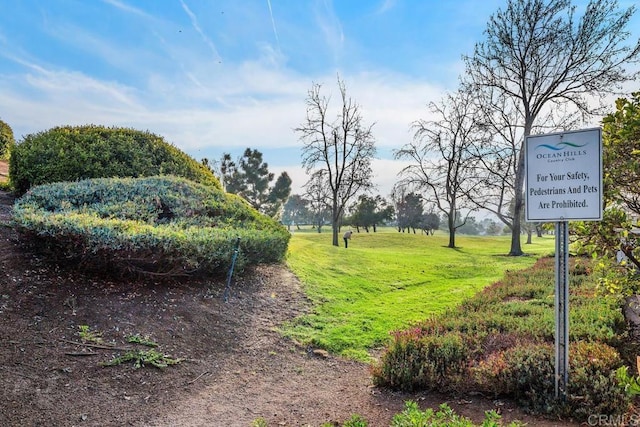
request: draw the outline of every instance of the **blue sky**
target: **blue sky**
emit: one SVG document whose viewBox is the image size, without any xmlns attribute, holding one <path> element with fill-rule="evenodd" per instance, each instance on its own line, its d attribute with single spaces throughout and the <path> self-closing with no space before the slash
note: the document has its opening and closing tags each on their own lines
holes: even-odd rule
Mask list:
<svg viewBox="0 0 640 427">
<path fill-rule="evenodd" d="M 236 157 L 248 147 L 259 149 L 273 172 L 287 171 L 293 178 L 294 193 L 304 182 L 298 137 L 292 130 L 304 121 L 306 96 L 313 83 L 323 84 L 323 93 L 337 98 L 336 75 L 345 81 L 348 93 L 361 107 L 365 123 L 375 123 L 373 130 L 380 157 L 374 164 L 379 192 L 386 196 L 402 164 L 392 160 L 390 152 L 411 140 L 410 123 L 426 116 L 426 104 L 440 99 L 446 90 L 455 90 L 458 77 L 463 71 L 462 54 L 471 54 L 475 42 L 481 40 L 489 16 L 505 4 L 506 0 L 45 0 L 4 1 L 0 18 L 0 118 L 13 128 L 16 138 L 60 125 L 94 124 L 131 127 L 154 132 L 195 158 L 219 159 L 225 151 Z M 640 28 L 640 18 L 635 15 L 632 28 Z"/>
</svg>

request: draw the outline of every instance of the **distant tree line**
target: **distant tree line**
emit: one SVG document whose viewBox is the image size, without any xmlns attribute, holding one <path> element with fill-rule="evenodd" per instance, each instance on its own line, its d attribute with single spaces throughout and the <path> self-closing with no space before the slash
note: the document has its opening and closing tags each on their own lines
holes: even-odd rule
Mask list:
<svg viewBox="0 0 640 427">
<path fill-rule="evenodd" d="M 394 194 L 390 201 L 379 195 L 371 196 L 362 195 L 348 208 L 340 219 L 339 226 L 344 227 L 354 228 L 356 232 L 376 232 L 379 226 L 393 226 L 398 232 L 407 233 L 432 235 L 438 230 L 449 232 L 446 215 L 438 213 L 428 206 L 432 204 L 419 194 L 414 192 L 410 192 L 401 196 Z M 320 233 L 324 227 L 331 224 L 331 213 L 328 203 L 320 204 L 315 204 L 308 194 L 302 195 L 294 194 L 289 197 L 282 210 L 281 222 L 291 230 L 301 229 L 301 226 L 310 226 Z M 456 231 L 461 234 L 474 235 L 497 235 L 504 234 L 506 228 L 489 217 L 479 221 L 473 216 L 464 216 L 465 222 L 461 222 L 462 215 L 459 211 L 456 216 L 456 222 L 461 224 Z"/>
</svg>

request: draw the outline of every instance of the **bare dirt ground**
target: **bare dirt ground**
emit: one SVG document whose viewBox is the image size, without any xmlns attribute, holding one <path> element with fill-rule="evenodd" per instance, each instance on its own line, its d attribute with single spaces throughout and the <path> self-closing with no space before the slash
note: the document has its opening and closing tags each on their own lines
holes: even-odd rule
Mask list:
<svg viewBox="0 0 640 427">
<path fill-rule="evenodd" d="M 0 160 L 0 181 L 4 181 L 4 180 L 8 179 L 8 163 L 5 161 Z"/>
<path fill-rule="evenodd" d="M 458 412 L 480 422 L 486 410 L 496 409 L 503 414 L 503 420 L 520 420 L 534 426 L 578 425 L 535 418 L 521 412 L 510 401 L 498 401 L 480 396 L 446 396 L 426 393 L 406 394 L 373 387 L 367 365 L 311 352 L 277 333 L 278 326 L 309 309 L 297 278 L 282 265 L 261 266 L 234 280 L 228 301 L 224 302 L 225 279 L 168 281 L 118 280 L 107 274 L 89 274 L 67 266 L 53 265 L 22 245 L 19 237 L 9 225 L 12 196 L 0 191 L 0 426 L 249 426 L 260 416 L 271 426 L 318 426 L 326 422 L 342 423 L 356 413 L 366 418 L 371 426 L 388 426 L 394 414 L 401 411 L 406 400 L 417 400 L 422 408 L 435 407 L 446 402 Z M 135 370 L 131 363 L 110 367 L 100 366 L 128 350 L 148 348 L 125 340 L 132 335 L 148 337 L 159 345 L 158 350 L 170 356 L 183 359 L 181 363 L 162 369 L 146 366 Z M 79 333 L 82 325 L 101 335 L 102 342 L 83 341 Z"/>
</svg>

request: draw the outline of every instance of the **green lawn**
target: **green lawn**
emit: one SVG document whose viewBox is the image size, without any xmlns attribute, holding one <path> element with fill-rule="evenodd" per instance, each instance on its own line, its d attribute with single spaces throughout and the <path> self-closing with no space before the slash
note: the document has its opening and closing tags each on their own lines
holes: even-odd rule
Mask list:
<svg viewBox="0 0 640 427">
<path fill-rule="evenodd" d="M 448 235 L 441 233 L 431 236 L 400 233 L 388 227 L 376 233 L 354 233 L 348 249 L 332 246 L 330 228 L 320 234 L 311 231 L 295 232 L 290 242 L 287 263 L 303 283 L 305 292 L 314 304 L 313 312 L 296 320 L 285 326 L 284 333 L 303 343 L 321 347 L 338 354 L 362 360 L 368 359 L 370 351 L 383 345 L 393 330 L 401 329 L 457 304 L 486 286 L 502 278 L 505 271 L 531 267 L 539 256 L 553 254 L 555 240 L 553 236 L 535 237 L 531 245 L 523 245 L 523 250 L 531 256 L 515 257 L 505 256 L 510 246 L 510 237 L 457 236 L 458 249 L 447 249 Z"/>
</svg>

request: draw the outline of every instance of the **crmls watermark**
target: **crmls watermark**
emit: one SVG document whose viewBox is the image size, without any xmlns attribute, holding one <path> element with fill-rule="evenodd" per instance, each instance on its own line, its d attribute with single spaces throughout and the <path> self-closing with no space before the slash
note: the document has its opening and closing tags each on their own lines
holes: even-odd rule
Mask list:
<svg viewBox="0 0 640 427">
<path fill-rule="evenodd" d="M 593 414 L 588 417 L 587 422 L 588 426 L 609 426 L 613 427 L 634 426 L 640 426 L 640 414 L 611 415 L 597 414 Z"/>
</svg>

